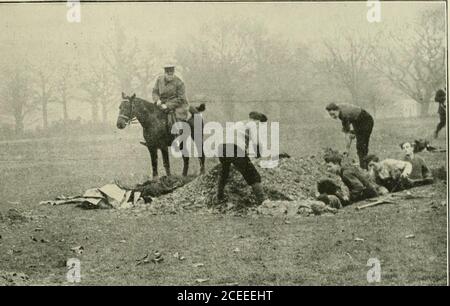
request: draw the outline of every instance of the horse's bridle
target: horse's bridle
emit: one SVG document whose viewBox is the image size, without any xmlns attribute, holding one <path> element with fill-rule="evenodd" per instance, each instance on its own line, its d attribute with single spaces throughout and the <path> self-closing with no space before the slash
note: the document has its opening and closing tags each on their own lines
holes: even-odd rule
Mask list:
<svg viewBox="0 0 450 306">
<path fill-rule="evenodd" d="M 133 122 L 133 117 L 131 117 L 121 114 L 119 114 L 118 118 L 122 118 L 126 120 L 127 125 L 131 124 L 132 120 Z M 127 98 L 129 99 L 124 99 L 123 102 L 127 101 L 130 102 L 130 116 L 132 116 L 133 112 L 133 101 L 135 100 L 129 97 Z"/>
</svg>

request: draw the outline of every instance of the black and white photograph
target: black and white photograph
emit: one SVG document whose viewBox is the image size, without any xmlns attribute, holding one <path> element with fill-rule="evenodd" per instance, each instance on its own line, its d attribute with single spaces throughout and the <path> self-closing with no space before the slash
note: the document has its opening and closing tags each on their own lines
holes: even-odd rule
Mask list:
<svg viewBox="0 0 450 306">
<path fill-rule="evenodd" d="M 257 1 L 253 2 L 139 1 L 0 1 L 0 286 L 170 286 L 172 293 L 164 298 L 176 302 L 277 301 L 277 288 L 293 286 L 448 286 L 448 128 L 447 123 L 448 1 Z"/>
</svg>

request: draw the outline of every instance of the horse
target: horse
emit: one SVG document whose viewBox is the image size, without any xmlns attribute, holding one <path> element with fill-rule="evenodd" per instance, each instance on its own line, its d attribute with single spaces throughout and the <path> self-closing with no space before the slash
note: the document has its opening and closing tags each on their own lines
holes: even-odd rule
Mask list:
<svg viewBox="0 0 450 306">
<path fill-rule="evenodd" d="M 169 131 L 167 126 L 168 122 L 168 116 L 166 112 L 155 104 L 140 98 L 135 95 L 127 96 L 122 92 L 122 101 L 119 108 L 119 113 L 116 125 L 118 129 L 124 129 L 135 117 L 143 128 L 143 136 L 145 140 L 145 146 L 149 149 L 152 167 L 152 178 L 158 180 L 158 148 L 162 155 L 164 168 L 167 176 L 171 176 L 168 146 L 171 146 L 174 136 Z M 199 154 L 200 170 L 200 174 L 205 174 L 205 158 L 203 150 L 203 129 L 204 123 L 202 118 L 201 131 L 201 144 L 196 147 Z M 182 175 L 187 177 L 189 166 L 189 156 L 183 155 L 183 170 Z M 191 137 L 194 141 L 194 126 L 192 117 L 188 122 L 191 128 Z M 202 113 L 205 109 L 205 105 L 201 104 L 196 110 Z"/>
</svg>

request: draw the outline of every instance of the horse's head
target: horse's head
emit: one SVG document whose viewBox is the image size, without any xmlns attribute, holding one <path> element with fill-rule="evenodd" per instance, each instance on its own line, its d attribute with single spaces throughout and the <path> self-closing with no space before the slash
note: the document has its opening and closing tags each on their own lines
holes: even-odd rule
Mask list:
<svg viewBox="0 0 450 306">
<path fill-rule="evenodd" d="M 134 111 L 134 101 L 136 97 L 135 93 L 131 96 L 126 96 L 122 91 L 122 101 L 119 108 L 119 113 L 117 121 L 117 125 L 116 123 L 118 129 L 124 129 L 130 122 L 135 116 Z"/>
</svg>

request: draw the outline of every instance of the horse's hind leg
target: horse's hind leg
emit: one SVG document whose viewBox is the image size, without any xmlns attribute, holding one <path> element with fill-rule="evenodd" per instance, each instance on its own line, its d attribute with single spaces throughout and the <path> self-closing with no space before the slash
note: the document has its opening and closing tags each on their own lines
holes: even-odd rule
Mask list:
<svg viewBox="0 0 450 306">
<path fill-rule="evenodd" d="M 169 158 L 168 147 L 165 147 L 161 148 L 161 150 L 162 155 L 163 163 L 165 170 L 167 176 L 171 176 L 170 167 L 170 162 Z"/>
<path fill-rule="evenodd" d="M 203 150 L 203 142 L 200 146 L 199 144 L 199 148 L 198 150 L 199 154 L 200 170 L 200 174 L 204 174 L 205 172 L 205 156 Z"/>
<path fill-rule="evenodd" d="M 157 180 L 159 176 L 158 175 L 158 160 L 157 149 L 152 147 L 153 148 L 148 148 L 148 149 L 150 153 L 152 168 L 152 176 L 154 180 Z"/>
<path fill-rule="evenodd" d="M 203 131 L 204 124 L 202 120 L 201 123 L 201 130 L 199 131 L 196 130 L 193 123 L 192 122 L 190 123 L 191 131 L 191 138 L 193 141 L 196 147 L 198 155 L 200 166 L 200 174 L 204 174 L 205 172 L 205 158 L 203 144 L 203 136 L 204 138 Z"/>
</svg>

